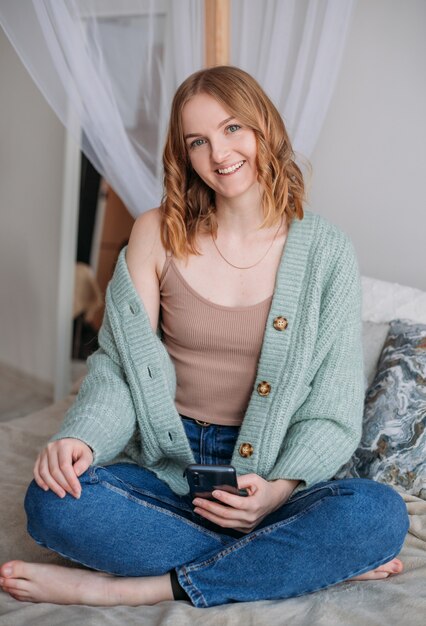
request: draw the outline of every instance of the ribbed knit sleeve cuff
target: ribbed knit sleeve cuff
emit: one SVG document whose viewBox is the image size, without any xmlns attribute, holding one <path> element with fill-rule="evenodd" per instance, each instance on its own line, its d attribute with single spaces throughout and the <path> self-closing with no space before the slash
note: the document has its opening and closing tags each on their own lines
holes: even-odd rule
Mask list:
<svg viewBox="0 0 426 626">
<path fill-rule="evenodd" d="M 278 459 L 273 469 L 268 476 L 268 480 L 284 479 L 291 480 L 298 480 L 302 481 L 296 488 L 293 493 L 309 487 L 317 483 L 330 478 L 327 471 L 320 458 L 313 450 L 305 446 L 296 445 L 288 447 Z"/>
<path fill-rule="evenodd" d="M 103 463 L 115 457 L 121 451 L 123 446 L 121 442 L 118 446 L 111 440 L 109 434 L 105 432 L 102 422 L 88 415 L 78 420 L 64 424 L 60 431 L 49 440 L 50 442 L 66 438 L 72 438 L 80 440 L 90 447 L 93 452 L 93 463 Z M 102 437 L 99 436 L 102 432 Z"/>
</svg>

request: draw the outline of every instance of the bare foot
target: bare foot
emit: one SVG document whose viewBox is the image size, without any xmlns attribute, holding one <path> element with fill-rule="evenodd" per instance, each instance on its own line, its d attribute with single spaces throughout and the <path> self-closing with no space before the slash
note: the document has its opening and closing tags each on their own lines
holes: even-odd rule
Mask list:
<svg viewBox="0 0 426 626">
<path fill-rule="evenodd" d="M 400 559 L 395 558 L 387 563 L 380 566 L 361 575 L 349 579 L 347 579 L 351 581 L 370 580 L 381 579 L 386 578 L 393 574 L 398 574 L 402 573 L 403 569 L 403 564 Z"/>
<path fill-rule="evenodd" d="M 173 594 L 169 574 L 155 577 L 116 577 L 104 573 L 47 564 L 37 564 L 20 561 L 11 561 L 4 564 L 0 569 L 0 587 L 17 600 L 31 602 L 47 602 L 57 604 L 82 604 L 94 606 L 107 606 L 126 605 L 133 606 L 154 604 L 164 600 L 173 600 Z"/>
</svg>

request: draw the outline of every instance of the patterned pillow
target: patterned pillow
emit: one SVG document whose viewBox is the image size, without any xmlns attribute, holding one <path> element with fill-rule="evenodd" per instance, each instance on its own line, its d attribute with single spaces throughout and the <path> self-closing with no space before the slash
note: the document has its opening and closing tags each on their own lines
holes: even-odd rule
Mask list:
<svg viewBox="0 0 426 626">
<path fill-rule="evenodd" d="M 366 394 L 362 438 L 359 446 L 349 461 L 339 471 L 335 478 L 354 477 L 370 478 L 382 482 L 400 486 L 409 493 L 426 499 L 426 325 L 399 319 L 391 321 L 389 331 L 379 361 L 376 375 Z"/>
</svg>

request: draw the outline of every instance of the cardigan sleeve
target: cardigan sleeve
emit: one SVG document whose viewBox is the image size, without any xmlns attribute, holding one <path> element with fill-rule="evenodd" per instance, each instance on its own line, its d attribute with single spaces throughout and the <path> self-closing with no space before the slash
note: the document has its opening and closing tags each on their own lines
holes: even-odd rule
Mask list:
<svg viewBox="0 0 426 626">
<path fill-rule="evenodd" d="M 94 454 L 93 463 L 104 463 L 112 459 L 124 449 L 135 429 L 136 418 L 133 400 L 123 370 L 115 343 L 106 311 L 101 329 L 99 333 L 99 349 L 87 359 L 88 373 L 82 384 L 76 400 L 67 412 L 60 430 L 50 441 L 71 437 L 79 439 L 91 447 Z"/>
<path fill-rule="evenodd" d="M 356 448 L 361 438 L 364 392 L 361 310 L 361 288 L 357 262 L 352 249 L 349 245 L 333 269 L 326 292 L 323 297 L 324 302 L 317 342 L 318 346 L 328 346 L 324 349 L 319 348 L 314 358 L 310 374 L 306 383 L 310 390 L 306 399 L 291 417 L 288 429 L 275 465 L 268 477 L 269 481 L 280 478 L 299 479 L 298 491 L 321 481 L 330 479 L 349 458 Z M 328 344 L 322 337 L 330 335 L 330 326 L 336 325 L 331 340 Z M 339 271 L 344 266 L 345 272 Z"/>
</svg>

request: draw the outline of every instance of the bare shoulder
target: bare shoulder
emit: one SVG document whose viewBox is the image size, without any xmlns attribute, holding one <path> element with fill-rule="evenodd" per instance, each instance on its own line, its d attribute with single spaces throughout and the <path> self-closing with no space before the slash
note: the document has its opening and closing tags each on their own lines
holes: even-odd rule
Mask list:
<svg viewBox="0 0 426 626">
<path fill-rule="evenodd" d="M 159 208 L 154 208 L 142 214 L 135 220 L 130 237 L 126 253 L 126 260 L 131 278 L 149 316 L 153 329 L 156 329 L 158 321 L 159 299 L 159 272 L 166 257 L 165 251 L 161 241 L 160 230 L 161 219 Z"/>
<path fill-rule="evenodd" d="M 160 230 L 161 223 L 160 208 L 154 208 L 143 213 L 136 219 L 131 232 L 127 250 L 126 259 L 130 270 L 141 265 L 145 267 L 154 265 L 154 269 L 158 269 L 158 264 L 165 258 L 166 254 L 161 241 Z"/>
</svg>

